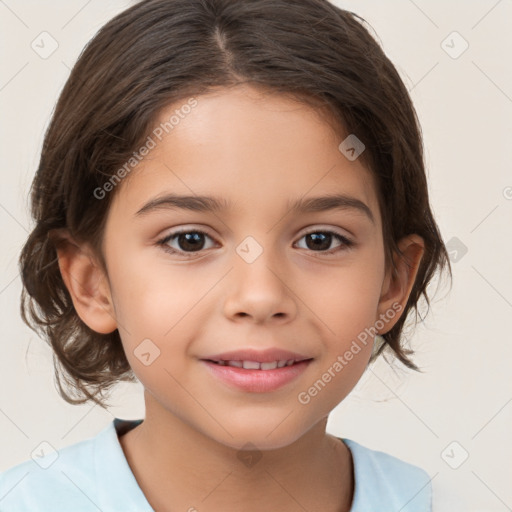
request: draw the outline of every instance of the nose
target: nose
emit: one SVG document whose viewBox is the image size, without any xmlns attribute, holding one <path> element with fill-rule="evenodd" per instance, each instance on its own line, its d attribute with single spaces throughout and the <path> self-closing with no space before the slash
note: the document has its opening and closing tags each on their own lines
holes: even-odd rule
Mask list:
<svg viewBox="0 0 512 512">
<path fill-rule="evenodd" d="M 263 323 L 271 321 L 288 322 L 297 315 L 297 298 L 293 292 L 293 285 L 290 281 L 290 272 L 285 269 L 285 264 L 283 260 L 277 260 L 271 250 L 263 250 L 255 259 L 243 257 L 238 254 L 233 258 L 234 266 L 226 282 L 226 292 L 224 306 L 224 315 L 233 320 L 238 320 L 245 317 L 256 323 Z"/>
</svg>

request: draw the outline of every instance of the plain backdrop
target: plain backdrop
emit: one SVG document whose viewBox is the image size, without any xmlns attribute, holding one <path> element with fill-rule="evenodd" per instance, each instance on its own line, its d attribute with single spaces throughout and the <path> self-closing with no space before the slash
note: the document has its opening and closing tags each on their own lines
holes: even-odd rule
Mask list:
<svg viewBox="0 0 512 512">
<path fill-rule="evenodd" d="M 512 509 L 512 398 L 510 321 L 512 317 L 512 108 L 511 34 L 512 4 L 510 0 L 453 1 L 427 0 L 349 0 L 335 3 L 362 16 L 373 27 L 380 42 L 410 90 L 423 129 L 431 203 L 452 260 L 454 279 L 451 294 L 446 285 L 440 286 L 427 319 L 411 335 L 411 345 L 416 351 L 415 361 L 424 371 L 420 374 L 380 360 L 367 371 L 350 396 L 330 414 L 328 432 L 389 453 L 426 469 L 433 478 L 434 510 L 500 512 Z M 1 129 L 0 202 L 0 319 L 2 330 L 0 341 L 0 471 L 28 459 L 35 447 L 45 440 L 57 449 L 95 435 L 114 418 L 142 418 L 144 411 L 140 383 L 119 385 L 111 399 L 113 406 L 108 412 L 94 405 L 72 406 L 62 400 L 55 389 L 51 349 L 22 322 L 19 311 L 21 284 L 16 260 L 32 225 L 28 213 L 28 190 L 37 166 L 43 135 L 60 92 L 81 49 L 104 23 L 131 4 L 127 1 L 67 0 L 47 2 L 5 0 L 0 2 L 1 53 L 0 90 Z M 30 45 L 45 30 L 58 42 L 58 48 L 49 58 L 41 58 Z"/>
</svg>

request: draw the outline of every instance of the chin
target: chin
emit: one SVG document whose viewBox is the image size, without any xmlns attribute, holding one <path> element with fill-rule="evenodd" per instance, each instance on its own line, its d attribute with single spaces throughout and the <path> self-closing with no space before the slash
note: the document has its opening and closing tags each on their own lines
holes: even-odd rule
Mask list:
<svg viewBox="0 0 512 512">
<path fill-rule="evenodd" d="M 229 433 L 228 435 L 224 430 L 219 436 L 210 436 L 218 443 L 238 451 L 249 451 L 253 450 L 258 451 L 275 450 L 288 447 L 298 440 L 306 432 L 302 430 L 291 430 L 289 425 L 280 425 L 278 422 L 262 429 L 261 425 L 256 426 L 252 425 L 242 426 L 235 428 L 232 426 L 225 426 Z"/>
</svg>

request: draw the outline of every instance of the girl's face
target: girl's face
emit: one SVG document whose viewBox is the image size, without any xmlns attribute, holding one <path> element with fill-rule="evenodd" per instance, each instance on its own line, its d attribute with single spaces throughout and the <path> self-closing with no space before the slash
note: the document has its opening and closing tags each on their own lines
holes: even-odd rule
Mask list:
<svg viewBox="0 0 512 512">
<path fill-rule="evenodd" d="M 340 136 L 315 110 L 279 95 L 262 95 L 254 88 L 240 87 L 198 97 L 191 108 L 174 105 L 163 112 L 159 122 L 167 123 L 167 131 L 157 128 L 148 144 L 148 154 L 118 187 L 106 224 L 104 249 L 114 316 L 129 363 L 146 390 L 146 418 L 173 418 L 221 443 L 239 448 L 249 440 L 261 448 L 278 448 L 292 443 L 325 417 L 350 392 L 365 370 L 372 350 L 373 336 L 362 335 L 390 310 L 394 315 L 379 332 L 387 332 L 398 319 L 385 271 L 381 220 L 372 177 L 358 159 L 350 160 L 338 147 L 348 134 Z M 252 349 L 257 352 L 272 348 L 291 351 L 309 359 L 295 377 L 274 389 L 258 387 L 266 370 L 258 370 L 250 388 L 242 388 L 219 377 L 205 359 L 225 352 Z M 334 208 L 334 201 L 314 202 L 317 208 L 307 209 L 311 198 L 344 196 L 345 202 Z M 169 195 L 193 197 L 189 207 L 176 205 L 176 199 L 164 200 Z M 218 207 L 211 210 L 212 200 L 199 200 L 199 196 L 214 198 Z M 299 202 L 304 208 L 293 208 Z"/>
</svg>

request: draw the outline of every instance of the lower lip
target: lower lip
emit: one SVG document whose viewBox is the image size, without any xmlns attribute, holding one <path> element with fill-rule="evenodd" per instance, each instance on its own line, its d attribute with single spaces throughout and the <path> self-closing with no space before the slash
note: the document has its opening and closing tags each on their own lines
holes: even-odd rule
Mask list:
<svg viewBox="0 0 512 512">
<path fill-rule="evenodd" d="M 262 393 L 274 391 L 289 383 L 302 374 L 312 360 L 303 361 L 290 366 L 268 370 L 245 369 L 236 367 L 219 365 L 210 361 L 202 360 L 213 374 L 228 384 L 247 392 Z"/>
</svg>

